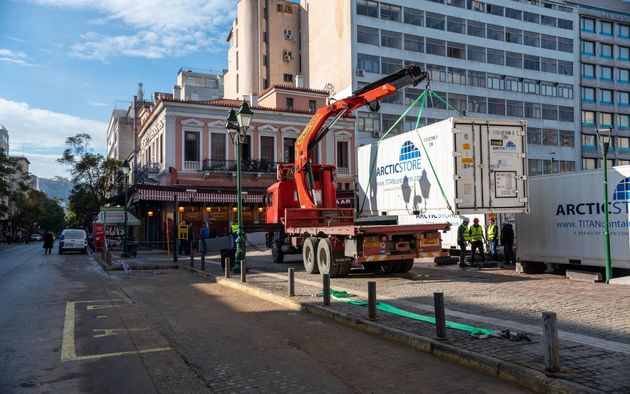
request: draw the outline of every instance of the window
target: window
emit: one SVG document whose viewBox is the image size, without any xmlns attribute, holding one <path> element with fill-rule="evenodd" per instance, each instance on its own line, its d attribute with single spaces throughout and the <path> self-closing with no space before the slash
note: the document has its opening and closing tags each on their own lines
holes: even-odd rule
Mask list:
<svg viewBox="0 0 630 394">
<path fill-rule="evenodd" d="M 379 73 L 380 68 L 379 67 L 380 61 L 378 56 L 367 55 L 363 54 L 357 54 L 357 65 L 358 69 L 367 71 L 365 72 Z"/>
<path fill-rule="evenodd" d="M 557 73 L 557 61 L 554 59 L 541 57 L 540 62 L 541 60 L 541 71 L 546 72 L 553 73 Z"/>
<path fill-rule="evenodd" d="M 275 162 L 274 151 L 275 153 L 275 141 L 274 137 L 270 136 L 260 136 L 260 160 L 269 163 Z"/>
<path fill-rule="evenodd" d="M 587 32 L 595 32 L 595 19 L 583 17 L 581 19 L 581 30 Z"/>
<path fill-rule="evenodd" d="M 595 54 L 595 43 L 590 41 L 583 41 L 585 40 L 581 41 L 581 52 L 583 55 L 594 56 Z"/>
<path fill-rule="evenodd" d="M 619 82 L 628 83 L 630 82 L 630 70 L 618 68 L 618 77 L 617 79 Z"/>
<path fill-rule="evenodd" d="M 630 38 L 630 25 L 620 24 L 618 24 L 618 36 L 624 38 Z"/>
<path fill-rule="evenodd" d="M 503 81 L 501 75 L 493 74 L 487 74 L 487 88 L 491 89 L 502 90 L 503 90 L 504 86 Z"/>
<path fill-rule="evenodd" d="M 523 89 L 524 93 L 535 94 L 540 94 L 540 90 L 539 86 L 538 81 L 526 79 L 524 79 L 523 82 Z"/>
<path fill-rule="evenodd" d="M 613 125 L 613 114 L 604 112 L 600 112 L 600 116 L 599 121 L 600 119 L 599 125 L 601 126 L 605 126 L 612 127 Z"/>
<path fill-rule="evenodd" d="M 610 36 L 614 35 L 613 34 L 613 23 L 605 21 L 600 21 L 600 34 Z"/>
<path fill-rule="evenodd" d="M 549 82 L 541 82 L 540 85 L 541 95 L 554 97 L 557 96 L 556 88 L 555 83 Z"/>
<path fill-rule="evenodd" d="M 465 8 L 465 0 L 447 0 L 446 3 L 448 5 L 457 7 L 461 8 Z"/>
<path fill-rule="evenodd" d="M 540 104 L 536 103 L 525 102 L 524 105 L 525 116 L 526 118 L 539 119 L 541 118 L 541 108 Z"/>
<path fill-rule="evenodd" d="M 567 20 L 559 18 L 557 20 L 558 24 L 558 28 L 560 28 L 568 30 L 573 30 L 573 23 L 571 20 Z"/>
<path fill-rule="evenodd" d="M 555 160 L 543 160 L 543 173 L 545 174 L 549 174 L 558 173 L 559 171 L 559 162 Z"/>
<path fill-rule="evenodd" d="M 488 100 L 488 112 L 489 114 L 500 115 L 505 115 L 506 108 L 505 107 L 505 100 L 503 99 L 489 97 Z"/>
<path fill-rule="evenodd" d="M 403 67 L 402 64 L 402 60 L 398 59 L 382 57 L 381 60 L 381 73 L 386 74 L 391 74 L 398 71 L 399 70 Z"/>
<path fill-rule="evenodd" d="M 541 175 L 543 172 L 542 164 L 542 160 L 538 159 L 528 159 L 528 173 L 530 176 L 534 176 Z"/>
<path fill-rule="evenodd" d="M 371 0 L 357 0 L 357 14 L 364 15 L 377 18 L 378 16 L 378 2 Z"/>
<path fill-rule="evenodd" d="M 505 35 L 505 39 L 506 41 L 511 43 L 522 44 L 523 42 L 523 31 L 518 29 L 506 28 Z"/>
<path fill-rule="evenodd" d="M 557 146 L 558 144 L 558 131 L 555 129 L 543 129 L 543 145 L 548 145 Z"/>
<path fill-rule="evenodd" d="M 200 137 L 200 133 L 192 131 L 185 131 L 184 136 L 185 139 L 184 144 L 184 162 L 199 162 L 200 158 L 200 151 L 199 147 Z"/>
<path fill-rule="evenodd" d="M 505 76 L 505 90 L 508 91 L 518 92 L 522 92 L 522 80 L 516 77 Z"/>
<path fill-rule="evenodd" d="M 591 64 L 583 63 L 581 66 L 581 76 L 584 78 L 594 79 L 595 77 L 595 66 Z"/>
<path fill-rule="evenodd" d="M 630 138 L 626 137 L 617 137 L 617 148 L 622 152 L 630 152 Z"/>
<path fill-rule="evenodd" d="M 569 147 L 574 147 L 575 143 L 574 138 L 575 140 L 574 132 L 570 130 L 559 130 L 559 144 L 560 146 Z"/>
<path fill-rule="evenodd" d="M 551 17 L 546 15 L 541 15 L 541 24 L 544 25 L 549 26 L 556 27 L 557 21 L 555 17 Z"/>
<path fill-rule="evenodd" d="M 294 138 L 284 138 L 283 141 L 283 161 L 286 162 L 290 163 L 294 162 L 295 158 L 295 145 L 296 139 Z"/>
<path fill-rule="evenodd" d="M 445 56 L 445 42 L 441 40 L 429 39 L 428 37 L 426 40 L 426 53 L 441 56 Z"/>
<path fill-rule="evenodd" d="M 287 50 L 283 50 L 283 60 L 288 61 L 292 60 L 293 58 L 292 51 Z"/>
<path fill-rule="evenodd" d="M 359 130 L 370 133 L 379 132 L 380 130 L 380 114 L 376 113 L 368 112 L 359 112 L 358 115 L 357 126 Z"/>
<path fill-rule="evenodd" d="M 618 46 L 618 58 L 622 60 L 630 60 L 630 48 L 626 47 Z"/>
<path fill-rule="evenodd" d="M 422 37 L 417 36 L 409 34 L 405 34 L 404 37 L 404 49 L 410 51 L 419 52 L 423 52 L 424 50 L 424 42 Z"/>
<path fill-rule="evenodd" d="M 618 104 L 621 105 L 626 106 L 630 105 L 630 92 L 618 91 Z"/>
<path fill-rule="evenodd" d="M 582 168 L 583 170 L 596 169 L 597 167 L 597 159 L 591 158 L 583 158 L 582 161 Z"/>
<path fill-rule="evenodd" d="M 399 122 L 394 128 L 394 125 L 399 117 L 396 115 L 383 114 L 382 117 L 383 127 L 383 131 L 386 132 L 391 129 L 389 136 L 390 135 L 400 134 L 404 132 L 404 122 Z"/>
<path fill-rule="evenodd" d="M 473 61 L 482 62 L 486 63 L 486 57 L 485 48 L 476 46 L 468 45 L 467 49 L 468 51 L 468 60 Z"/>
<path fill-rule="evenodd" d="M 373 45 L 378 46 L 379 44 L 379 30 L 377 29 L 358 25 L 357 28 L 357 41 L 360 43 L 364 43 Z"/>
<path fill-rule="evenodd" d="M 557 106 L 553 105 L 549 105 L 543 104 L 542 107 L 542 119 L 549 120 L 556 120 L 558 119 L 558 115 Z"/>
<path fill-rule="evenodd" d="M 447 108 L 446 104 L 442 101 L 438 99 L 431 96 L 427 98 L 427 101 L 426 105 L 428 108 L 441 109 L 445 109 Z M 446 92 L 441 92 L 435 91 L 433 92 L 437 94 L 442 98 L 446 97 Z"/>
<path fill-rule="evenodd" d="M 613 92 L 610 90 L 604 89 L 600 89 L 600 103 L 605 104 L 612 104 L 613 102 Z"/>
<path fill-rule="evenodd" d="M 457 84 L 466 85 L 466 70 L 457 68 L 449 67 L 448 69 L 447 78 L 447 82 Z"/>
<path fill-rule="evenodd" d="M 608 44 L 600 43 L 600 56 L 603 57 L 608 58 L 612 58 L 613 56 L 613 46 L 610 44 Z"/>
<path fill-rule="evenodd" d="M 584 111 L 584 109 L 581 113 L 582 119 L 582 125 L 587 126 L 594 126 L 595 124 L 595 112 L 591 111 Z"/>
<path fill-rule="evenodd" d="M 557 38 L 554 36 L 542 34 L 541 39 L 541 47 L 547 49 L 556 50 Z"/>
<path fill-rule="evenodd" d="M 610 67 L 605 66 L 601 66 L 599 67 L 600 71 L 600 79 L 612 81 L 612 68 Z"/>
<path fill-rule="evenodd" d="M 431 81 L 446 82 L 446 67 L 437 65 L 427 64 L 426 69 L 427 73 L 429 74 L 430 78 Z"/>
<path fill-rule="evenodd" d="M 380 18 L 382 19 L 396 21 L 401 22 L 401 7 L 399 6 L 385 3 L 381 3 L 380 8 Z"/>
<path fill-rule="evenodd" d="M 540 61 L 538 57 L 529 55 L 524 55 L 524 68 L 526 69 L 539 71 L 540 69 Z"/>
<path fill-rule="evenodd" d="M 406 105 L 410 105 L 421 95 L 422 91 L 418 89 L 410 88 L 405 88 L 405 99 L 404 104 Z"/>
<path fill-rule="evenodd" d="M 489 14 L 501 16 L 505 15 L 504 14 L 504 7 L 493 4 L 488 4 L 490 3 L 486 4 L 486 12 Z"/>
<path fill-rule="evenodd" d="M 485 24 L 481 22 L 477 22 L 469 20 L 467 20 L 467 34 L 473 36 L 485 38 Z"/>
<path fill-rule="evenodd" d="M 492 64 L 503 65 L 505 64 L 505 56 L 504 52 L 505 51 L 488 48 L 487 51 L 487 62 Z"/>
<path fill-rule="evenodd" d="M 582 87 L 581 90 L 582 101 L 591 102 L 595 102 L 595 90 L 594 88 L 586 87 Z"/>
<path fill-rule="evenodd" d="M 490 39 L 501 41 L 505 41 L 504 32 L 504 27 L 495 25 L 488 24 L 487 27 L 487 38 Z"/>
<path fill-rule="evenodd" d="M 445 17 L 444 15 L 427 12 L 426 13 L 426 27 L 441 30 L 445 30 Z"/>
<path fill-rule="evenodd" d="M 403 96 L 402 92 L 397 92 L 393 94 L 386 97 L 381 100 L 381 102 L 385 103 L 402 105 L 403 103 Z"/>
<path fill-rule="evenodd" d="M 381 30 L 381 45 L 385 47 L 395 48 L 400 49 L 402 48 L 402 33 L 398 32 L 391 31 L 385 30 Z"/>
<path fill-rule="evenodd" d="M 520 20 L 522 20 L 522 11 L 510 8 L 505 8 L 505 16 L 508 18 Z"/>
<path fill-rule="evenodd" d="M 480 1 L 474 0 L 468 0 L 468 9 L 475 11 L 481 12 L 485 12 L 484 7 L 484 3 Z"/>
<path fill-rule="evenodd" d="M 211 160 L 214 162 L 218 162 L 222 164 L 226 161 L 226 142 L 225 133 L 216 133 L 212 132 L 210 136 L 211 156 Z"/>
<path fill-rule="evenodd" d="M 472 96 L 468 96 L 468 112 L 477 113 L 483 113 L 483 114 L 487 113 L 486 98 L 484 97 Z"/>
<path fill-rule="evenodd" d="M 286 105 L 285 106 L 286 109 L 289 110 L 293 110 L 294 108 L 294 99 L 290 97 L 287 97 L 285 100 Z"/>
<path fill-rule="evenodd" d="M 512 116 L 520 118 L 522 118 L 524 113 L 523 110 L 523 102 L 519 101 L 515 101 L 507 100 L 507 106 L 506 104 L 507 114 L 508 116 Z"/>
<path fill-rule="evenodd" d="M 283 81 L 286 82 L 293 82 L 293 75 L 291 74 L 283 74 Z"/>
<path fill-rule="evenodd" d="M 448 95 L 448 102 L 451 107 L 455 108 L 458 112 L 462 113 L 467 110 L 466 109 L 467 102 L 466 97 L 465 95 L 450 93 Z"/>
<path fill-rule="evenodd" d="M 523 19 L 524 21 L 538 24 L 540 23 L 540 15 L 538 14 L 532 13 L 525 11 L 523 11 Z"/>
<path fill-rule="evenodd" d="M 527 140 L 528 144 L 535 144 L 539 145 L 542 144 L 542 130 L 539 128 L 529 128 L 528 126 L 527 131 Z"/>
<path fill-rule="evenodd" d="M 405 23 L 418 26 L 423 26 L 424 24 L 424 12 L 422 11 L 411 8 L 405 7 L 404 10 L 404 23 Z"/>
<path fill-rule="evenodd" d="M 532 32 L 528 31 L 524 31 L 524 44 L 528 46 L 539 47 L 540 47 L 540 33 Z"/>
<path fill-rule="evenodd" d="M 343 168 L 348 169 L 349 167 L 349 154 L 348 150 L 349 144 L 347 141 L 337 141 L 337 159 L 336 164 L 339 169 Z"/>
<path fill-rule="evenodd" d="M 566 38 L 558 37 L 558 51 L 566 52 L 568 53 L 572 53 L 573 51 L 573 40 L 569 38 Z"/>
<path fill-rule="evenodd" d="M 480 87 L 486 87 L 486 73 L 484 72 L 475 71 L 469 70 L 468 73 L 468 82 L 469 86 Z M 470 52 L 470 46 L 469 48 L 469 54 Z"/>
<path fill-rule="evenodd" d="M 309 100 L 309 111 L 312 113 L 316 112 L 317 108 L 317 105 L 316 100 Z"/>
<path fill-rule="evenodd" d="M 630 128 L 630 115 L 624 114 L 618 114 L 618 127 L 621 128 Z"/>
<path fill-rule="evenodd" d="M 464 19 L 455 17 L 448 16 L 447 20 L 448 22 L 448 31 L 456 33 L 465 34 L 466 26 L 466 22 Z"/>
<path fill-rule="evenodd" d="M 573 107 L 558 106 L 559 112 L 559 121 L 568 122 L 574 123 L 574 111 Z"/>
<path fill-rule="evenodd" d="M 562 84 L 558 84 L 558 97 L 564 98 L 573 99 L 573 86 L 571 85 Z"/>
<path fill-rule="evenodd" d="M 466 48 L 465 44 L 463 44 L 452 42 L 448 42 L 447 45 L 447 56 L 453 58 L 467 59 L 466 58 Z"/>
</svg>

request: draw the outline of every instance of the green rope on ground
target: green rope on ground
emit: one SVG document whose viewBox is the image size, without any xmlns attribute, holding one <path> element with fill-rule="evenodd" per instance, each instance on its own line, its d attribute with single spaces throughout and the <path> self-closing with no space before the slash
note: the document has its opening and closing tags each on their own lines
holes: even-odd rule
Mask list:
<svg viewBox="0 0 630 394">
<path fill-rule="evenodd" d="M 388 313 L 415 320 L 435 325 L 436 323 L 435 318 L 428 316 L 406 311 L 383 302 L 376 302 L 376 309 Z M 457 330 L 467 332 L 474 336 L 484 336 L 491 335 L 495 331 L 489 329 L 481 328 L 453 322 L 446 320 L 446 327 Z M 337 291 L 330 288 L 330 293 L 332 298 L 349 304 L 363 307 L 368 306 L 368 302 L 354 298 L 356 296 L 346 291 Z M 323 297 L 323 290 L 318 295 Z"/>
</svg>

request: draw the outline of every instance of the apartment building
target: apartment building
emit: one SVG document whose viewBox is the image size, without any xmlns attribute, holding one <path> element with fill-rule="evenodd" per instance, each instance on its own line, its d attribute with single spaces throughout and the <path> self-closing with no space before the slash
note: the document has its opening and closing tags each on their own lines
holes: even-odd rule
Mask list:
<svg viewBox="0 0 630 394">
<path fill-rule="evenodd" d="M 300 72 L 300 5 L 294 2 L 283 0 L 240 0 L 237 5 L 238 18 L 234 21 L 227 38 L 228 44 L 228 69 L 224 75 L 225 81 L 225 98 L 234 99 L 242 99 L 252 94 L 256 95 L 273 85 L 292 85 Z"/>
<path fill-rule="evenodd" d="M 223 98 L 224 94 L 224 90 L 223 75 L 217 74 L 211 72 L 186 68 L 179 68 L 177 79 L 177 83 L 173 87 L 173 98 L 182 100 L 201 101 Z"/>
<path fill-rule="evenodd" d="M 9 133 L 7 129 L 2 125 L 0 125 L 0 149 L 4 151 L 5 155 L 9 155 Z"/>
<path fill-rule="evenodd" d="M 580 65 L 581 129 L 582 165 L 584 169 L 597 168 L 601 165 L 597 148 L 595 130 L 611 128 L 614 138 L 614 144 L 608 153 L 609 165 L 623 165 L 630 164 L 630 3 L 621 1 L 600 0 L 598 1 L 582 1 L 576 2 L 580 20 L 579 25 Z"/>
</svg>

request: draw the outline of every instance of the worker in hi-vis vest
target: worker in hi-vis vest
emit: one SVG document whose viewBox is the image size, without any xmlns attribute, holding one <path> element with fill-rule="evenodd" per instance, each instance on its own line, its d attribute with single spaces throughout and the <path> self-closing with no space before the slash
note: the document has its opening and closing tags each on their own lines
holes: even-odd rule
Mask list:
<svg viewBox="0 0 630 394">
<path fill-rule="evenodd" d="M 488 244 L 489 253 L 493 260 L 497 261 L 497 249 L 499 236 L 497 224 L 496 226 L 495 222 L 495 218 L 489 218 L 489 225 L 486 231 L 486 237 Z"/>
<path fill-rule="evenodd" d="M 465 264 L 465 257 L 467 244 L 468 238 L 469 240 L 468 233 L 468 226 L 469 220 L 467 217 L 463 217 L 462 222 L 458 228 L 457 237 L 457 242 L 460 249 L 460 253 L 459 266 L 460 268 L 464 268 Z"/>
<path fill-rule="evenodd" d="M 475 253 L 478 248 L 481 258 L 481 263 L 485 262 L 484 249 L 484 231 L 483 227 L 479 225 L 479 219 L 474 217 L 473 221 L 473 225 L 468 229 L 469 239 L 471 243 L 471 264 L 475 264 Z M 482 267 L 482 263 L 477 266 L 479 269 Z"/>
</svg>

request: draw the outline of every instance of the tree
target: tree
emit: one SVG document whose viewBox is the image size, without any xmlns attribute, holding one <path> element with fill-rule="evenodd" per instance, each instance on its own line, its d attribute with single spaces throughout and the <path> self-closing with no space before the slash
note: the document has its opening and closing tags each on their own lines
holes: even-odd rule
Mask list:
<svg viewBox="0 0 630 394">
<path fill-rule="evenodd" d="M 58 162 L 69 167 L 73 177 L 74 185 L 70 195 L 68 204 L 69 220 L 72 224 L 89 228 L 92 222 L 92 216 L 105 202 L 115 185 L 115 177 L 121 164 L 119 160 L 106 158 L 93 152 L 90 146 L 91 136 L 86 133 L 79 133 L 66 139 L 67 146 Z"/>
<path fill-rule="evenodd" d="M 57 201 L 46 196 L 43 192 L 35 190 L 29 190 L 28 192 L 16 195 L 14 213 L 9 217 L 14 227 L 25 230 L 27 234 L 31 234 L 43 231 L 47 231 L 60 232 L 64 226 L 64 214 L 63 210 Z"/>
</svg>

